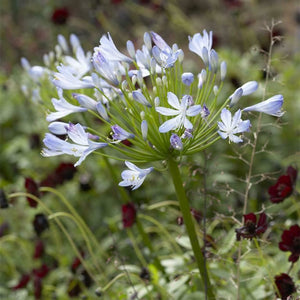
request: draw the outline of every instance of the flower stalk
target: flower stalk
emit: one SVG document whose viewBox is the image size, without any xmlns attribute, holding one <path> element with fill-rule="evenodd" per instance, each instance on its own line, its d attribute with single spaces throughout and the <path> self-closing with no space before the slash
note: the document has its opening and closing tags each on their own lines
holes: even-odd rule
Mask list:
<svg viewBox="0 0 300 300">
<path fill-rule="evenodd" d="M 192 218 L 190 211 L 190 208 L 183 185 L 180 172 L 176 161 L 171 157 L 168 160 L 169 173 L 170 173 L 174 186 L 179 203 L 184 222 L 192 247 L 195 258 L 200 274 L 203 283 L 205 288 L 205 293 L 208 299 L 215 299 L 214 293 L 213 293 L 210 281 L 202 251 L 200 247 Z"/>
</svg>

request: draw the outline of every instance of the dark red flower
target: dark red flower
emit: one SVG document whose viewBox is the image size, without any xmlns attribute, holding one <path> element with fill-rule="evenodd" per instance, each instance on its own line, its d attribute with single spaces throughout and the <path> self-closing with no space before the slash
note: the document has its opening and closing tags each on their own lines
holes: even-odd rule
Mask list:
<svg viewBox="0 0 300 300">
<path fill-rule="evenodd" d="M 258 236 L 266 231 L 268 225 L 267 222 L 267 217 L 265 213 L 261 213 L 258 222 L 257 221 L 257 217 L 254 213 L 250 213 L 245 215 L 244 216 L 244 226 L 235 230 L 236 232 L 237 240 L 240 241 L 242 237 L 247 239 L 251 239 Z"/>
<path fill-rule="evenodd" d="M 28 274 L 23 274 L 21 278 L 16 286 L 12 287 L 13 290 L 16 290 L 26 287 L 27 285 L 30 280 L 30 275 Z"/>
<path fill-rule="evenodd" d="M 76 169 L 72 163 L 61 163 L 55 170 L 54 174 L 55 173 L 57 180 L 57 184 L 62 184 L 66 181 L 71 180 L 76 172 Z"/>
<path fill-rule="evenodd" d="M 61 25 L 65 24 L 69 16 L 69 12 L 67 8 L 65 7 L 61 7 L 63 8 L 58 8 L 54 10 L 52 15 L 51 18 L 51 19 L 54 24 Z"/>
<path fill-rule="evenodd" d="M 43 278 L 49 273 L 50 269 L 46 264 L 43 264 L 40 268 L 36 269 L 33 269 L 32 272 L 34 276 L 39 278 L 41 279 Z"/>
<path fill-rule="evenodd" d="M 280 250 L 285 251 L 290 251 L 291 255 L 289 257 L 289 261 L 294 263 L 295 262 L 299 259 L 300 253 L 300 227 L 297 225 L 292 225 L 289 230 L 284 230 L 282 235 L 281 237 L 282 241 L 279 244 L 279 246 Z"/>
<path fill-rule="evenodd" d="M 34 219 L 33 224 L 35 231 L 38 236 L 45 230 L 50 227 L 49 226 L 49 225 L 46 215 L 39 213 L 40 214 L 36 214 Z"/>
<path fill-rule="evenodd" d="M 297 170 L 291 166 L 289 166 L 285 175 L 280 176 L 275 184 L 269 188 L 268 193 L 269 193 L 271 202 L 275 203 L 279 203 L 290 196 L 293 192 L 295 183 L 297 178 Z"/>
<path fill-rule="evenodd" d="M 36 259 L 40 258 L 44 253 L 44 248 L 45 250 L 44 244 L 42 240 L 37 240 L 36 245 L 35 243 L 35 248 L 33 258 Z"/>
<path fill-rule="evenodd" d="M 0 208 L 2 209 L 7 208 L 9 207 L 8 202 L 6 196 L 4 192 L 4 190 L 0 189 Z"/>
<path fill-rule="evenodd" d="M 33 280 L 34 292 L 35 298 L 36 300 L 41 299 L 42 293 L 42 281 L 40 277 L 35 276 Z"/>
<path fill-rule="evenodd" d="M 234 8 L 242 6 L 243 3 L 239 0 L 223 0 L 226 6 L 228 6 L 230 8 Z"/>
<path fill-rule="evenodd" d="M 296 292 L 296 288 L 294 283 L 292 279 L 288 274 L 284 273 L 281 274 L 276 276 L 275 277 L 275 283 L 280 294 L 280 295 L 277 294 L 278 297 L 281 297 L 282 300 L 287 300 L 289 296 Z"/>
<path fill-rule="evenodd" d="M 76 272 L 78 268 L 81 264 L 81 262 L 79 258 L 77 257 L 75 257 L 71 265 L 71 269 L 72 273 L 76 273 Z M 80 251 L 81 256 L 84 258 L 85 254 L 83 251 Z"/>
<path fill-rule="evenodd" d="M 38 198 L 40 197 L 39 188 L 38 184 L 32 179 L 32 178 L 29 177 L 25 178 L 25 186 L 27 193 L 31 194 L 37 197 Z M 30 197 L 27 197 L 27 200 L 31 208 L 32 207 L 37 207 L 38 204 L 39 203 Z"/>
<path fill-rule="evenodd" d="M 123 227 L 126 228 L 130 227 L 134 224 L 136 217 L 136 211 L 135 207 L 133 203 L 128 203 L 123 205 L 122 206 L 122 217 Z"/>
<path fill-rule="evenodd" d="M 201 223 L 200 222 L 202 219 L 202 213 L 194 208 L 190 208 L 190 212 L 192 216 L 193 216 L 197 223 Z M 180 226 L 184 224 L 184 221 L 182 216 L 178 216 L 180 217 L 177 217 L 177 224 Z"/>
</svg>

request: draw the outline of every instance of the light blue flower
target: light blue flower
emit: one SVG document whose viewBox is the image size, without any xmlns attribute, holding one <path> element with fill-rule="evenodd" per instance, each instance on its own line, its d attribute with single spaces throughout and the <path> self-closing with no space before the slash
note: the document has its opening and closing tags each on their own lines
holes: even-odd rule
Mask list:
<svg viewBox="0 0 300 300">
<path fill-rule="evenodd" d="M 69 125 L 69 124 L 65 122 L 56 121 L 51 123 L 48 126 L 49 131 L 54 134 L 57 135 L 63 135 L 67 134 L 67 129 Z"/>
<path fill-rule="evenodd" d="M 239 137 L 234 134 L 245 132 L 249 130 L 250 126 L 250 122 L 249 120 L 243 121 L 241 118 L 241 110 L 239 110 L 234 114 L 233 119 L 231 113 L 231 112 L 225 108 L 221 111 L 221 118 L 222 122 L 218 122 L 218 126 L 220 130 L 218 132 L 222 139 L 226 139 L 228 137 L 230 142 L 231 141 L 235 143 L 239 143 L 243 141 L 240 137 Z"/>
<path fill-rule="evenodd" d="M 235 105 L 239 100 L 242 96 L 246 96 L 251 94 L 256 91 L 258 87 L 258 83 L 255 81 L 249 81 L 237 89 L 235 91 L 229 98 L 231 99 L 231 101 L 229 105 L 231 107 Z"/>
<path fill-rule="evenodd" d="M 195 116 L 201 112 L 201 105 L 193 105 L 192 97 L 188 95 L 184 95 L 180 103 L 176 95 L 171 92 L 167 93 L 168 102 L 174 109 L 167 108 L 163 107 L 155 107 L 156 111 L 163 115 L 168 116 L 176 116 L 176 117 L 166 121 L 159 128 L 160 133 L 165 133 L 171 130 L 179 129 L 182 126 L 187 129 L 192 129 L 193 127 L 192 123 L 187 119 L 187 116 Z"/>
<path fill-rule="evenodd" d="M 120 52 L 116 47 L 109 33 L 107 33 L 107 36 L 105 35 L 102 36 L 100 40 L 99 50 L 106 59 L 112 61 L 119 61 L 117 62 L 123 61 L 128 63 L 132 62 L 132 59 L 125 55 Z"/>
<path fill-rule="evenodd" d="M 209 54 L 211 50 L 212 46 L 212 31 L 209 32 L 209 35 L 206 30 L 203 30 L 203 35 L 199 34 L 201 33 L 196 33 L 193 37 L 189 37 L 189 50 L 195 53 L 201 57 L 204 63 L 208 66 L 209 64 Z"/>
<path fill-rule="evenodd" d="M 165 42 L 161 36 L 154 32 L 151 32 L 152 39 L 155 45 L 152 49 L 152 53 L 157 62 L 164 68 L 168 68 L 172 67 L 177 60 L 179 56 L 182 51 L 181 49 L 173 49 Z"/>
<path fill-rule="evenodd" d="M 284 99 L 282 95 L 276 95 L 272 97 L 255 105 L 247 107 L 244 109 L 242 110 L 246 112 L 249 111 L 255 111 L 265 113 L 273 116 L 280 117 L 285 113 L 281 111 Z"/>
<path fill-rule="evenodd" d="M 152 107 L 151 105 L 146 98 L 141 92 L 140 90 L 137 90 L 132 92 L 132 96 L 134 100 L 146 106 L 151 108 Z"/>
<path fill-rule="evenodd" d="M 79 76 L 74 75 L 74 71 L 73 69 L 67 66 L 61 65 L 57 67 L 58 72 L 54 73 L 54 78 L 52 81 L 55 86 L 59 88 L 66 89 L 78 89 L 93 88 L 94 86 L 91 76 L 86 76 L 82 78 L 78 77 Z"/>
<path fill-rule="evenodd" d="M 96 150 L 107 146 L 107 143 L 95 142 L 89 139 L 89 135 L 80 124 L 73 125 L 75 124 L 70 123 L 67 129 L 68 138 L 74 143 L 70 143 L 66 141 L 61 139 L 50 133 L 46 133 L 46 135 L 43 141 L 46 147 L 42 151 L 42 155 L 46 157 L 52 156 L 56 156 L 64 154 L 72 155 L 76 157 L 80 157 L 78 161 L 74 165 L 75 167 L 81 164 L 84 159 L 91 153 Z"/>
<path fill-rule="evenodd" d="M 97 109 L 97 104 L 98 102 L 88 96 L 81 94 L 73 93 L 72 96 L 77 100 L 81 107 L 92 110 L 96 111 Z"/>
<path fill-rule="evenodd" d="M 107 80 L 112 83 L 112 84 L 117 85 L 120 83 L 122 75 L 126 74 L 125 73 L 125 70 L 123 66 L 122 66 L 120 62 L 107 59 L 102 53 L 100 49 L 100 47 L 96 47 L 95 49 L 94 47 L 94 52 L 92 61 L 95 68 L 97 72 Z"/>
<path fill-rule="evenodd" d="M 52 122 L 56 120 L 64 117 L 70 114 L 77 112 L 82 112 L 87 111 L 87 109 L 82 107 L 76 106 L 71 104 L 64 99 L 62 92 L 62 90 L 58 89 L 59 99 L 53 98 L 51 99 L 53 105 L 57 112 L 53 112 L 49 114 L 46 118 L 47 122 Z"/>
<path fill-rule="evenodd" d="M 131 186 L 133 191 L 138 188 L 139 188 L 144 181 L 146 177 L 153 169 L 153 167 L 152 167 L 145 169 L 141 169 L 132 163 L 128 161 L 125 161 L 126 166 L 130 169 L 126 170 L 121 173 L 121 176 L 123 180 L 119 183 L 119 186 L 124 186 L 122 187 Z"/>
<path fill-rule="evenodd" d="M 113 132 L 112 138 L 115 140 L 122 141 L 127 139 L 134 138 L 134 134 L 128 132 L 122 128 L 118 125 L 112 125 L 111 128 Z"/>
</svg>

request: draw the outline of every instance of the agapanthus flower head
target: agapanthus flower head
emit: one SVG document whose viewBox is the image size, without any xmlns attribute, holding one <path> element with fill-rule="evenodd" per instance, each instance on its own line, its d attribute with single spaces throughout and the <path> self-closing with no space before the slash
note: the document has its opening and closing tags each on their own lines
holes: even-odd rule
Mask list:
<svg viewBox="0 0 300 300">
<path fill-rule="evenodd" d="M 293 192 L 297 177 L 297 169 L 296 169 L 291 166 L 289 166 L 285 175 L 281 175 L 278 179 L 276 183 L 270 187 L 269 186 L 268 193 L 269 193 L 271 202 L 275 203 L 279 203 L 290 196 Z"/>
<path fill-rule="evenodd" d="M 294 263 L 299 260 L 300 252 L 300 227 L 297 225 L 292 225 L 289 230 L 284 230 L 284 231 L 281 237 L 282 240 L 279 244 L 279 249 L 283 251 L 288 251 L 292 253 L 289 257 L 289 261 L 293 263 Z"/>
<path fill-rule="evenodd" d="M 219 131 L 218 132 L 222 139 L 226 139 L 228 137 L 230 142 L 231 141 L 235 143 L 239 143 L 243 141 L 240 137 L 236 136 L 237 133 L 242 133 L 248 131 L 250 127 L 250 122 L 249 120 L 243 121 L 241 118 L 241 111 L 239 110 L 235 113 L 233 117 L 232 116 L 230 111 L 225 108 L 224 107 L 221 113 L 221 118 L 222 122 L 218 122 Z"/>
<path fill-rule="evenodd" d="M 296 287 L 294 283 L 292 278 L 287 274 L 286 273 L 282 273 L 279 275 L 275 276 L 275 283 L 280 294 L 279 296 L 278 294 L 276 295 L 282 299 L 282 300 L 286 300 L 290 299 L 289 296 L 296 292 Z"/>
<path fill-rule="evenodd" d="M 122 219 L 123 227 L 126 228 L 133 227 L 131 226 L 135 223 L 136 217 L 136 209 L 134 203 L 130 202 L 131 203 L 123 204 L 122 207 Z"/>
<path fill-rule="evenodd" d="M 145 169 L 141 169 L 132 163 L 128 161 L 125 161 L 126 166 L 130 169 L 126 170 L 121 173 L 121 176 L 123 180 L 119 183 L 119 186 L 124 186 L 122 187 L 128 186 L 132 187 L 132 190 L 139 188 L 144 181 L 146 177 L 153 169 L 153 167 L 152 167 Z"/>
<path fill-rule="evenodd" d="M 254 213 L 250 213 L 245 215 L 244 216 L 244 226 L 235 230 L 237 239 L 239 241 L 240 241 L 242 236 L 242 238 L 251 239 L 257 237 L 266 231 L 268 225 L 267 222 L 267 217 L 265 213 L 261 213 L 257 222 L 257 217 Z"/>
</svg>

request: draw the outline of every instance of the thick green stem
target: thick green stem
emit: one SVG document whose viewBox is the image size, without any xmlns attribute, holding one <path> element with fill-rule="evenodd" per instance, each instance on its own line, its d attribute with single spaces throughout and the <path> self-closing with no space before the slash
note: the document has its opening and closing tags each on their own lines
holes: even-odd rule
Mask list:
<svg viewBox="0 0 300 300">
<path fill-rule="evenodd" d="M 198 267 L 204 287 L 206 287 L 206 290 L 208 299 L 215 299 L 214 293 L 213 293 L 208 274 L 203 255 L 200 247 L 192 218 L 188 201 L 183 185 L 180 173 L 178 167 L 177 163 L 175 162 L 173 158 L 169 158 L 168 163 L 169 171 L 172 178 L 175 189 L 179 203 L 181 212 L 183 216 L 184 223 L 191 243 L 194 254 Z"/>
</svg>

